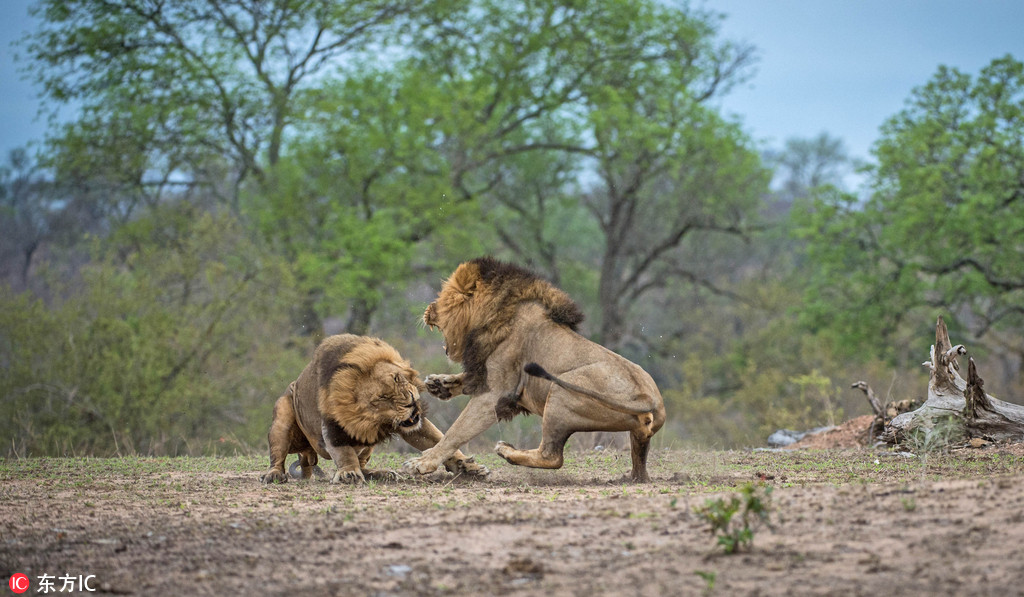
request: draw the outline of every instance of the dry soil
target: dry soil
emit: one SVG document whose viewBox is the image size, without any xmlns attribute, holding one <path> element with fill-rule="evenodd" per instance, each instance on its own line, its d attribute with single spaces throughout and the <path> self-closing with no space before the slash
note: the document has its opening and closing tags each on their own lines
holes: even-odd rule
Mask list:
<svg viewBox="0 0 1024 597">
<path fill-rule="evenodd" d="M 629 453 L 609 450 L 574 454 L 560 471 L 520 469 L 486 456 L 480 458 L 494 471 L 486 482 L 459 478 L 431 484 L 410 479 L 391 484 L 340 486 L 319 480 L 264 487 L 256 480 L 267 464 L 258 456 L 191 459 L 0 459 L 0 573 L 27 573 L 37 595 L 39 576 L 88 576 L 96 594 L 159 595 L 910 595 L 1012 595 L 1024 590 L 1024 454 L 1018 445 L 917 455 L 868 449 L 711 452 L 661 449 L 651 452 L 652 484 L 634 486 L 622 480 L 629 467 Z M 710 500 L 727 500 L 750 482 L 771 488 L 769 526 L 755 527 L 752 549 L 726 556 L 697 510 Z M 399 466 L 403 455 L 374 455 L 385 466 Z"/>
</svg>

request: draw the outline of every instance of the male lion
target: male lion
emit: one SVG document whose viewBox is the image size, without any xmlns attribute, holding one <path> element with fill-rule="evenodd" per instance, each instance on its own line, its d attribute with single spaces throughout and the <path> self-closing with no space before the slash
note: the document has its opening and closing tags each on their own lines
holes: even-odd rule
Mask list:
<svg viewBox="0 0 1024 597">
<path fill-rule="evenodd" d="M 271 467 L 261 478 L 262 483 L 287 482 L 284 464 L 287 454 L 298 453 L 302 479 L 311 478 L 319 456 L 334 461 L 338 469 L 331 482 L 351 483 L 374 479 L 394 480 L 397 476 L 395 472 L 369 470 L 366 466 L 374 447 L 396 433 L 419 451 L 435 446 L 444 435 L 424 416 L 418 393 L 424 386 L 418 375 L 394 348 L 380 339 L 346 334 L 327 337 L 317 348 L 311 361 L 275 404 L 273 419 L 268 436 Z M 454 450 L 445 460 L 446 469 L 486 476 L 487 470 L 459 452 Z"/>
<path fill-rule="evenodd" d="M 578 431 L 630 431 L 633 481 L 649 481 L 646 465 L 650 439 L 665 423 L 664 403 L 655 382 L 641 367 L 576 333 L 575 329 L 584 316 L 567 294 L 525 269 L 486 257 L 461 264 L 443 284 L 437 299 L 426 308 L 423 320 L 428 327 L 441 330 L 449 358 L 464 365 L 461 375 L 428 375 L 425 386 L 441 400 L 463 393 L 473 397 L 440 442 L 405 464 L 421 475 L 433 471 L 465 443 L 497 422 L 524 413 L 542 415 L 542 441 L 535 450 L 518 450 L 506 442 L 499 442 L 494 450 L 511 464 L 542 468 L 560 468 L 563 463 L 563 448 L 570 435 Z"/>
</svg>

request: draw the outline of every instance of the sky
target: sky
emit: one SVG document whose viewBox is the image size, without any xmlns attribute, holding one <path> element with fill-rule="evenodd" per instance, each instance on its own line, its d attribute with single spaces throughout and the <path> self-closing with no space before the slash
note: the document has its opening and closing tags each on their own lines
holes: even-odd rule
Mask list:
<svg viewBox="0 0 1024 597">
<path fill-rule="evenodd" d="M 997 57 L 1009 54 L 1024 61 L 1024 0 L 691 0 L 692 5 L 725 14 L 720 30 L 722 37 L 752 44 L 758 49 L 754 76 L 721 100 L 721 111 L 739 120 L 761 148 L 781 148 L 788 138 L 810 138 L 824 132 L 843 141 L 850 156 L 867 160 L 884 121 L 898 112 L 915 87 L 925 84 L 942 64 L 973 74 Z M 35 26 L 26 13 L 31 0 L 2 0 L 5 18 L 0 21 L 0 160 L 5 160 L 9 150 L 43 140 L 48 124 L 38 116 L 38 88 L 21 78 L 11 42 Z"/>
</svg>

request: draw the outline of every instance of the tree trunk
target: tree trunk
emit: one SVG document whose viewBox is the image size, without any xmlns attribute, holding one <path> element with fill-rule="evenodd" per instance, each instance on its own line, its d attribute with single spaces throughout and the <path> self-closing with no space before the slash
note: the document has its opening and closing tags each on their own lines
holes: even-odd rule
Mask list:
<svg viewBox="0 0 1024 597">
<path fill-rule="evenodd" d="M 345 333 L 364 335 L 368 334 L 372 317 L 377 308 L 377 304 L 364 299 L 357 298 L 352 300 L 349 306 L 349 313 L 345 325 Z"/>
<path fill-rule="evenodd" d="M 951 421 L 962 434 L 970 438 L 981 438 L 991 441 L 1024 439 L 1024 406 L 998 400 L 984 392 L 982 379 L 978 374 L 974 359 L 969 359 L 967 381 L 960 376 L 957 357 L 968 352 L 963 345 L 952 346 L 945 323 L 940 316 L 936 325 L 936 340 L 931 349 L 931 360 L 925 364 L 931 371 L 926 402 L 919 409 L 899 415 L 890 421 L 881 438 L 888 443 L 893 444 L 912 439 L 916 432 L 928 433 L 945 420 Z"/>
</svg>

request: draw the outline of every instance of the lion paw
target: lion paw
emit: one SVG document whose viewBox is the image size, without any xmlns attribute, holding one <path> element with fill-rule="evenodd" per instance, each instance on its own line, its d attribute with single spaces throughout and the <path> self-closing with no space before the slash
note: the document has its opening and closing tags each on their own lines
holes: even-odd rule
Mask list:
<svg viewBox="0 0 1024 597">
<path fill-rule="evenodd" d="M 409 477 L 396 471 L 386 470 L 364 470 L 363 473 L 365 478 L 368 480 L 378 481 L 388 483 L 406 480 Z"/>
<path fill-rule="evenodd" d="M 436 374 L 431 374 L 426 377 L 424 381 L 428 391 L 437 398 L 441 400 L 447 400 L 462 393 L 462 375 Z"/>
<path fill-rule="evenodd" d="M 342 483 L 349 484 L 365 483 L 365 478 L 360 470 L 350 471 L 352 470 L 338 470 L 330 482 L 334 484 Z"/>
<path fill-rule="evenodd" d="M 262 483 L 267 485 L 272 484 L 286 483 L 288 480 L 288 475 L 283 471 L 275 469 L 269 469 L 260 479 Z"/>
<path fill-rule="evenodd" d="M 462 459 L 451 459 L 445 463 L 445 467 L 451 472 L 457 474 L 464 474 L 468 476 L 473 476 L 481 478 L 485 478 L 490 475 L 490 470 L 485 466 L 479 464 L 471 457 L 467 457 Z"/>
<path fill-rule="evenodd" d="M 411 473 L 419 475 L 424 475 L 432 473 L 438 469 L 439 463 L 421 456 L 406 461 L 403 465 L 403 469 Z"/>
<path fill-rule="evenodd" d="M 503 441 L 499 441 L 496 445 L 494 451 L 501 457 L 507 461 L 511 463 L 510 456 L 511 452 L 517 451 L 515 447 L 508 443 Z"/>
<path fill-rule="evenodd" d="M 440 467 L 433 472 L 423 475 L 418 476 L 419 480 L 431 483 L 441 483 L 446 482 L 454 478 L 456 476 L 443 467 Z"/>
</svg>

